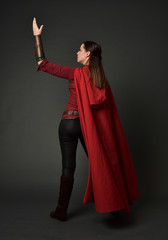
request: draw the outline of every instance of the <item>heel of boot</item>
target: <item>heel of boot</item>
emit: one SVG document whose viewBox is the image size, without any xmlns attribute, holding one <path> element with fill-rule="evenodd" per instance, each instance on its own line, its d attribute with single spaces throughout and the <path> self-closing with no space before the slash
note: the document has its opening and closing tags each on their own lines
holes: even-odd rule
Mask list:
<svg viewBox="0 0 168 240">
<path fill-rule="evenodd" d="M 61 207 L 57 207 L 55 211 L 51 211 L 50 215 L 53 219 L 54 218 L 58 219 L 62 221 L 66 221 L 67 219 L 67 210 L 65 208 Z"/>
</svg>

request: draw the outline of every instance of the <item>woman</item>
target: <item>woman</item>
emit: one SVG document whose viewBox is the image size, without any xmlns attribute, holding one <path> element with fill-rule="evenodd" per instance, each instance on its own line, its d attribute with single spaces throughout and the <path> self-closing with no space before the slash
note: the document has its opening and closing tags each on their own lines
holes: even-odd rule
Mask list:
<svg viewBox="0 0 168 240">
<path fill-rule="evenodd" d="M 69 79 L 69 85 L 70 95 L 68 103 L 64 112 L 63 112 L 59 127 L 59 138 L 62 155 L 62 174 L 60 178 L 60 188 L 58 204 L 55 210 L 50 213 L 51 217 L 56 218 L 63 221 L 67 219 L 67 211 L 72 191 L 74 179 L 74 174 L 76 166 L 76 149 L 79 138 L 89 160 L 89 168 L 88 183 L 83 201 L 84 205 L 90 202 L 94 202 L 96 211 L 101 212 L 117 212 L 121 210 L 126 213 L 130 212 L 129 204 L 132 204 L 139 196 L 137 181 L 135 172 L 132 160 L 121 124 L 111 89 L 104 72 L 101 60 L 101 46 L 95 42 L 91 41 L 87 41 L 81 44 L 80 49 L 77 53 L 77 62 L 81 63 L 84 67 L 80 68 L 61 66 L 47 61 L 44 54 L 41 37 L 43 25 L 39 28 L 34 17 L 33 24 L 34 45 L 36 60 L 39 65 L 37 71 L 42 70 L 58 77 Z"/>
</svg>

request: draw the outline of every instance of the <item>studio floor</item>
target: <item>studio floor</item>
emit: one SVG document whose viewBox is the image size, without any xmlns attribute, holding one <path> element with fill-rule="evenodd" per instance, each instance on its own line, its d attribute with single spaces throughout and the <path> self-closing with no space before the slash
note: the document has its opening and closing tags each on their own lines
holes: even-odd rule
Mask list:
<svg viewBox="0 0 168 240">
<path fill-rule="evenodd" d="M 108 240 L 112 239 L 116 240 L 121 239 L 133 239 L 140 240 L 138 239 L 149 240 L 159 239 L 161 240 L 168 239 L 168 231 L 167 227 L 168 219 L 167 215 L 168 211 L 168 205 L 167 200 L 162 198 L 158 199 L 146 200 L 138 199 L 131 207 L 131 214 L 121 214 L 120 216 L 116 217 L 109 213 L 99 213 L 95 211 L 94 204 L 90 203 L 86 205 L 82 204 L 82 199 L 76 192 L 72 195 L 68 210 L 68 220 L 64 222 L 54 219 L 49 216 L 50 211 L 55 209 L 57 196 L 51 189 L 44 189 L 31 191 L 30 189 L 17 191 L 14 189 L 11 191 L 6 191 L 4 190 L 1 198 L 0 215 L 0 240 L 21 240 L 25 239 L 40 240 L 46 239 L 69 240 L 95 240 Z"/>
</svg>

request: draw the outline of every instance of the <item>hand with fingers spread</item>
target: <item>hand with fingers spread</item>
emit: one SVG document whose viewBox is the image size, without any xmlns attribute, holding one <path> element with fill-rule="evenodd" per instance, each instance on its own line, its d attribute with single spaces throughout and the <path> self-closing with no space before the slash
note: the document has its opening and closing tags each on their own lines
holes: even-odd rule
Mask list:
<svg viewBox="0 0 168 240">
<path fill-rule="evenodd" d="M 43 25 L 39 26 L 41 27 L 39 29 L 36 21 L 36 19 L 34 16 L 33 23 L 33 35 L 41 35 L 43 27 Z"/>
</svg>

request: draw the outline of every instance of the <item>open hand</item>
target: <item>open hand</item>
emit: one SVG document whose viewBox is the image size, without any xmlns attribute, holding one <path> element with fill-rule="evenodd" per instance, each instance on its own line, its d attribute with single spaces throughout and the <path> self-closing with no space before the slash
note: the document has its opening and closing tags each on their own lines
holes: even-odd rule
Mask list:
<svg viewBox="0 0 168 240">
<path fill-rule="evenodd" d="M 34 16 L 33 23 L 33 35 L 41 35 L 43 27 L 43 25 L 40 26 L 40 28 L 38 28 L 36 20 L 36 19 Z"/>
</svg>

